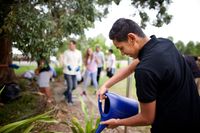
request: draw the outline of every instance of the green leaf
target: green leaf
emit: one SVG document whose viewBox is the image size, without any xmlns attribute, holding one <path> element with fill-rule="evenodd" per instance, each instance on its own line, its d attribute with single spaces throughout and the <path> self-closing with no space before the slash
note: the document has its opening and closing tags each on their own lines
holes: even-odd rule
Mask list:
<svg viewBox="0 0 200 133">
<path fill-rule="evenodd" d="M 1 90 L 0 89 L 0 94 L 1 94 L 5 87 L 5 84 Z"/>
<path fill-rule="evenodd" d="M 73 125 L 76 126 L 79 132 L 80 133 L 84 133 L 84 132 L 83 128 L 82 128 L 80 123 L 79 123 L 77 118 L 73 117 L 72 120 Z"/>
<path fill-rule="evenodd" d="M 27 121 L 25 120 L 21 120 L 23 121 L 19 121 L 12 123 L 8 124 L 0 128 L 0 132 L 2 132 L 11 131 L 20 126 L 27 123 Z"/>
<path fill-rule="evenodd" d="M 85 121 L 88 121 L 89 117 L 88 119 L 88 111 L 86 105 L 81 97 L 79 97 L 79 98 L 81 102 L 81 107 L 84 114 Z"/>
<path fill-rule="evenodd" d="M 50 117 L 48 116 L 50 112 L 51 113 L 52 111 L 53 110 L 49 111 L 43 114 L 32 117 L 27 119 L 11 123 L 4 126 L 0 128 L 0 132 L 8 133 L 9 132 L 13 131 L 17 128 L 26 126 L 33 123 L 34 122 L 38 120 L 42 120 L 47 119 Z"/>
<path fill-rule="evenodd" d="M 91 133 L 95 133 L 96 129 L 92 129 L 91 132 Z"/>
<path fill-rule="evenodd" d="M 34 125 L 31 125 L 26 129 L 25 130 L 23 133 L 28 133 L 33 129 Z"/>
<path fill-rule="evenodd" d="M 89 120 L 86 124 L 86 126 L 85 133 L 91 133 L 92 127 L 93 126 L 91 120 Z"/>
<path fill-rule="evenodd" d="M 100 117 L 96 120 L 95 129 L 97 129 L 100 123 Z"/>
<path fill-rule="evenodd" d="M 53 123 L 58 124 L 60 122 L 56 120 L 52 118 L 52 119 L 47 120 L 47 119 L 38 120 L 41 122 L 48 123 Z"/>
<path fill-rule="evenodd" d="M 77 128 L 74 126 L 70 126 L 71 129 L 73 133 L 79 133 Z"/>
</svg>

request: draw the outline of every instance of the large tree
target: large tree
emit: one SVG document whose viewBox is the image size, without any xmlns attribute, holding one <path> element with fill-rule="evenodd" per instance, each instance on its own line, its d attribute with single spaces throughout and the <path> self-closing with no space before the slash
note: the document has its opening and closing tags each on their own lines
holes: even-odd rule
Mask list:
<svg viewBox="0 0 200 133">
<path fill-rule="evenodd" d="M 179 41 L 175 43 L 176 48 L 183 54 L 185 53 L 185 50 L 186 48 L 183 42 L 181 41 Z"/>
<path fill-rule="evenodd" d="M 64 37 L 68 37 L 73 34 L 76 35 L 80 35 L 84 34 L 84 29 L 88 28 L 93 26 L 95 20 L 101 20 L 101 18 L 108 13 L 109 5 L 113 2 L 119 4 L 121 0 L 52 0 L 54 1 L 48 0 L 0 0 L 0 43 L 1 47 L 0 58 L 0 65 L 7 65 L 12 63 L 12 56 L 11 51 L 12 45 L 22 51 L 24 55 L 26 55 L 35 60 L 42 56 L 49 57 L 49 55 L 53 53 L 58 46 L 62 44 L 62 40 Z M 156 10 L 157 12 L 156 18 L 154 22 L 154 26 L 160 26 L 164 23 L 168 24 L 171 19 L 171 15 L 167 14 L 167 6 L 172 1 L 168 0 L 132 0 L 133 8 L 137 9 L 141 18 L 141 26 L 145 27 L 147 22 L 150 20 L 146 10 Z M 0 68 L 0 85 L 10 82 L 14 82 L 14 73 L 12 69 L 8 67 Z"/>
<path fill-rule="evenodd" d="M 195 49 L 196 53 L 196 56 L 200 56 L 200 42 L 197 42 L 196 45 Z"/>
<path fill-rule="evenodd" d="M 67 37 L 72 34 L 79 35 L 84 33 L 84 29 L 88 27 L 92 27 L 95 20 L 102 17 L 104 14 L 104 8 L 101 12 L 96 9 L 95 5 L 92 0 L 69 0 L 65 1 L 61 0 L 53 1 L 34 0 L 30 1 L 23 0 L 19 1 L 9 0 L 11 1 L 0 1 L 2 11 L 0 11 L 1 17 L 1 27 L 0 31 L 1 45 L 3 51 L 1 53 L 0 63 L 3 69 L 0 69 L 0 85 L 11 82 L 15 82 L 14 74 L 12 69 L 5 66 L 12 63 L 12 59 L 11 50 L 12 46 L 16 47 L 23 52 L 23 54 L 29 57 L 34 60 L 36 60 L 41 57 L 45 57 L 48 58 L 62 42 L 63 37 Z M 11 74 L 13 77 L 11 78 Z"/>
<path fill-rule="evenodd" d="M 196 54 L 195 51 L 195 43 L 193 41 L 189 41 L 186 45 L 185 52 L 183 52 L 187 55 L 195 55 Z"/>
</svg>

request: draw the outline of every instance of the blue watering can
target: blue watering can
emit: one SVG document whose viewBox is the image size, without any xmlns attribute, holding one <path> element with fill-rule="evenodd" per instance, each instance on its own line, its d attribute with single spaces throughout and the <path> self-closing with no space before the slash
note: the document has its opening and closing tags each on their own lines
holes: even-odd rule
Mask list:
<svg viewBox="0 0 200 133">
<path fill-rule="evenodd" d="M 122 96 L 112 93 L 108 92 L 104 95 L 108 97 L 105 99 L 104 110 L 103 112 L 102 108 L 102 103 L 99 98 L 98 101 L 99 112 L 101 117 L 101 121 L 105 121 L 112 118 L 120 118 L 118 119 L 127 118 L 137 114 L 138 112 L 138 102 L 136 100 L 132 99 Z M 107 125 L 101 124 L 100 123 L 97 129 L 96 128 L 96 133 L 101 133 L 102 131 Z"/>
</svg>

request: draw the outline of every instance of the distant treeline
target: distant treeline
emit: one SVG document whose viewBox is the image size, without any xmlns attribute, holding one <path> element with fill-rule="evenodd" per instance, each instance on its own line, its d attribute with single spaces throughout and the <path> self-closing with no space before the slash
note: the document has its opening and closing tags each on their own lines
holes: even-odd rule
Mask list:
<svg viewBox="0 0 200 133">
<path fill-rule="evenodd" d="M 175 43 L 176 48 L 183 54 L 196 56 L 200 56 L 200 42 L 196 42 L 196 43 L 192 41 L 189 41 L 189 42 L 185 44 L 181 41 L 179 41 Z"/>
</svg>

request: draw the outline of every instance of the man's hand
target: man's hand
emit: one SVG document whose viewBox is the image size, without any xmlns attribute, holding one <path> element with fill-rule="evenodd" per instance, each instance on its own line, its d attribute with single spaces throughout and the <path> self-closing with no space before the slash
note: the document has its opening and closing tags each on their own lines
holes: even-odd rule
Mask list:
<svg viewBox="0 0 200 133">
<path fill-rule="evenodd" d="M 113 128 L 111 129 L 118 127 L 119 125 L 119 120 L 121 119 L 110 119 L 106 121 L 103 121 L 99 124 L 103 124 L 108 125 L 107 128 Z"/>
<path fill-rule="evenodd" d="M 106 98 L 106 96 L 104 95 L 107 91 L 107 89 L 104 85 L 102 86 L 101 86 L 97 93 L 97 96 L 101 97 L 100 98 L 100 100 L 102 100 Z"/>
</svg>

